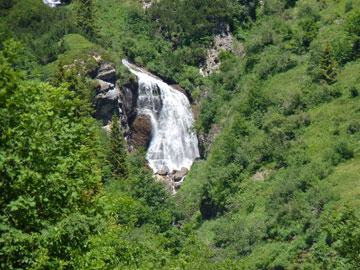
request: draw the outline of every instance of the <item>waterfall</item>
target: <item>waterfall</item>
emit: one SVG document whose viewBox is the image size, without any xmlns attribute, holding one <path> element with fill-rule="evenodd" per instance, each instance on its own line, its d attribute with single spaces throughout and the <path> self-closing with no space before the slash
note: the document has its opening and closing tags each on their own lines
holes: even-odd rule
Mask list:
<svg viewBox="0 0 360 270">
<path fill-rule="evenodd" d="M 150 144 L 146 156 L 150 166 L 155 173 L 161 171 L 166 171 L 170 173 L 175 170 L 178 171 L 183 167 L 189 169 L 196 158 L 199 157 L 198 141 L 195 133 L 191 130 L 194 120 L 188 99 L 184 94 L 176 90 L 151 74 L 142 69 L 131 64 L 127 61 L 123 59 L 123 63 L 134 75 L 138 76 L 139 92 L 137 103 L 138 114 L 146 114 L 150 116 L 152 127 L 152 132 Z"/>
<path fill-rule="evenodd" d="M 61 1 L 59 0 L 43 0 L 43 3 L 51 7 L 55 7 L 59 5 L 61 5 Z"/>
</svg>

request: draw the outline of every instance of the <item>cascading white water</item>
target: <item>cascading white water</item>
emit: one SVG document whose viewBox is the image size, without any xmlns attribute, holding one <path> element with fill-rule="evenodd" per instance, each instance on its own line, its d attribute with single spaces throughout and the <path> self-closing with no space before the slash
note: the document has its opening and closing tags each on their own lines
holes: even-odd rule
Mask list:
<svg viewBox="0 0 360 270">
<path fill-rule="evenodd" d="M 61 1 L 59 0 L 43 0 L 43 3 L 51 7 L 55 7 L 59 5 L 61 5 Z"/>
<path fill-rule="evenodd" d="M 149 166 L 153 169 L 154 173 L 163 170 L 170 172 L 174 170 L 179 170 L 183 167 L 190 169 L 193 162 L 199 156 L 198 141 L 195 133 L 191 130 L 194 120 L 187 97 L 180 92 L 174 89 L 161 80 L 155 77 L 149 73 L 131 64 L 126 60 L 122 60 L 123 64 L 134 74 L 138 77 L 139 87 L 138 92 L 139 94 L 137 104 L 138 110 L 138 114 L 146 114 L 150 116 L 152 125 L 152 135 L 146 158 L 149 162 Z"/>
</svg>

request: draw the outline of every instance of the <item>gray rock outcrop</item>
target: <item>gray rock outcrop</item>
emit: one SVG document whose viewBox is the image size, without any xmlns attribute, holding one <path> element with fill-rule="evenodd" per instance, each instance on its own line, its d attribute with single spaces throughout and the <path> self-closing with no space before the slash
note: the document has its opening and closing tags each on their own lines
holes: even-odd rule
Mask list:
<svg viewBox="0 0 360 270">
<path fill-rule="evenodd" d="M 150 8 L 153 3 L 156 1 L 154 0 L 142 0 L 142 4 L 144 9 L 146 9 Z"/>
<path fill-rule="evenodd" d="M 123 86 L 119 86 L 116 81 L 116 68 L 110 63 L 100 63 L 98 69 L 95 73 L 94 78 L 98 84 L 94 107 L 95 111 L 94 116 L 97 119 L 102 121 L 104 126 L 108 126 L 114 114 L 117 114 L 127 142 L 128 142 L 128 150 L 132 149 L 130 137 L 132 133 L 130 127 L 132 122 L 136 116 L 137 86 L 137 82 L 131 80 Z"/>
<path fill-rule="evenodd" d="M 223 24 L 219 24 L 215 33 L 214 41 L 212 47 L 208 49 L 207 53 L 207 57 L 205 63 L 201 66 L 199 71 L 201 75 L 206 76 L 207 76 L 219 69 L 221 63 L 219 61 L 218 57 L 220 52 L 223 51 L 233 51 L 233 38 L 231 34 L 230 35 L 229 26 L 225 27 Z"/>
<path fill-rule="evenodd" d="M 97 74 L 96 78 L 105 81 L 112 81 L 116 79 L 116 71 L 114 67 L 111 63 L 103 63 L 98 70 L 98 74 Z"/>
</svg>

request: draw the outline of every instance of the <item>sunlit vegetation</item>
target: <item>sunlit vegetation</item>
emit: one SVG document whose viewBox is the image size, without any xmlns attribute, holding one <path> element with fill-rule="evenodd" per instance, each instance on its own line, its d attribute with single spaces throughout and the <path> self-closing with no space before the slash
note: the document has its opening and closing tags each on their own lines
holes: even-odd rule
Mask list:
<svg viewBox="0 0 360 270">
<path fill-rule="evenodd" d="M 52 9 L 43 4 L 41 0 L 8 0 L 0 2 L 0 269 L 259 269 L 354 270 L 359 268 L 360 204 L 360 59 L 360 2 L 355 0 L 273 0 L 259 1 L 167 0 L 157 1 L 148 9 L 142 9 L 142 1 L 118 0 L 90 0 L 66 1 L 67 5 Z M 89 80 L 89 72 L 98 64 L 92 59 L 95 54 L 115 64 L 120 85 L 130 78 L 121 66 L 123 56 L 155 73 L 170 83 L 177 83 L 185 89 L 193 99 L 198 113 L 194 129 L 204 137 L 211 136 L 212 129 L 221 130 L 209 149 L 202 145 L 204 155 L 196 161 L 176 197 L 165 191 L 164 185 L 155 181 L 146 165 L 145 148 L 127 153 L 120 127 L 114 123 L 112 132 L 108 133 L 91 117 L 94 89 Z M 244 53 L 220 52 L 220 69 L 207 77 L 199 75 L 199 67 L 204 61 L 215 34 L 223 25 L 227 26 L 236 42 L 244 47 Z M 72 65 L 76 59 L 88 72 L 79 72 L 76 65 L 66 70 L 63 65 Z"/>
</svg>

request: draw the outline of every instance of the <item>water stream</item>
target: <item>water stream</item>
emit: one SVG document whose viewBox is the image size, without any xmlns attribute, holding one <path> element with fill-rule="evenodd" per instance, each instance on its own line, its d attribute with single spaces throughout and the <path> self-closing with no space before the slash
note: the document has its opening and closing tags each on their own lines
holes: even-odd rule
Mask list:
<svg viewBox="0 0 360 270">
<path fill-rule="evenodd" d="M 55 7 L 59 5 L 61 5 L 61 1 L 59 0 L 43 0 L 43 3 L 51 7 Z"/>
<path fill-rule="evenodd" d="M 139 87 L 138 92 L 139 94 L 137 104 L 138 114 L 146 114 L 150 116 L 152 127 L 152 132 L 150 144 L 146 156 L 150 166 L 155 173 L 162 170 L 170 173 L 175 170 L 179 171 L 183 167 L 189 169 L 196 158 L 199 157 L 198 141 L 195 133 L 191 130 L 194 120 L 188 99 L 184 94 L 176 90 L 158 78 L 142 69 L 131 64 L 126 60 L 122 60 L 123 64 L 135 75 L 138 77 Z"/>
</svg>

